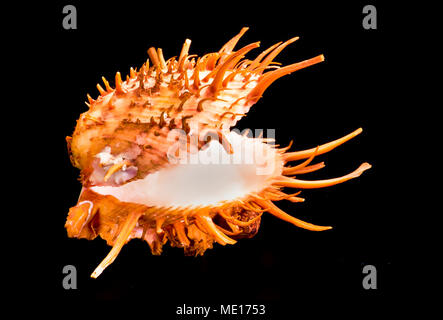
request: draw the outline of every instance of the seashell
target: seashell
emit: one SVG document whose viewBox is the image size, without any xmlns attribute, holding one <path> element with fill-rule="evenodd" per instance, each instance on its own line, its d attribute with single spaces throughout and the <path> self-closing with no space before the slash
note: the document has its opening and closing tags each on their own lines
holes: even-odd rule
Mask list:
<svg viewBox="0 0 443 320">
<path fill-rule="evenodd" d="M 327 187 L 355 178 L 371 166 L 365 162 L 353 172 L 342 177 L 317 181 L 299 180 L 294 176 L 324 168 L 324 163 L 310 164 L 315 156 L 326 153 L 362 132 L 361 128 L 339 139 L 308 150 L 289 152 L 290 146 L 283 149 L 268 143 L 267 138 L 243 136 L 231 129 L 261 97 L 266 89 L 278 78 L 298 70 L 324 61 L 323 55 L 282 67 L 274 63 L 274 58 L 288 45 L 296 41 L 298 37 L 278 43 L 263 51 L 254 60 L 244 59 L 245 55 L 260 46 L 257 41 L 234 51 L 237 42 L 249 28 L 244 28 L 217 52 L 198 57 L 189 54 L 191 41 L 187 38 L 178 57 L 165 60 L 161 49 L 149 48 L 149 58 L 138 70 L 131 68 L 126 80 L 122 81 L 121 74 L 117 71 L 114 89 L 104 77 L 104 87 L 97 85 L 100 95 L 94 100 L 88 95 L 89 110 L 81 114 L 72 137 L 66 137 L 72 164 L 79 169 L 83 187 L 77 204 L 70 209 L 65 226 L 69 237 L 92 239 L 100 236 L 113 248 L 91 275 L 95 279 L 113 262 L 124 245 L 133 238 L 145 240 L 149 245 L 153 254 L 161 254 L 163 245 L 169 240 L 172 246 L 183 248 L 186 255 L 201 255 L 216 242 L 223 245 L 236 243 L 237 239 L 252 237 L 257 233 L 262 213 L 267 212 L 299 227 L 315 231 L 327 230 L 332 227 L 314 225 L 300 220 L 279 209 L 273 202 L 283 200 L 302 202 L 299 192 L 288 194 L 282 188 L 305 189 Z M 292 167 L 287 164 L 299 160 L 304 160 Z"/>
</svg>

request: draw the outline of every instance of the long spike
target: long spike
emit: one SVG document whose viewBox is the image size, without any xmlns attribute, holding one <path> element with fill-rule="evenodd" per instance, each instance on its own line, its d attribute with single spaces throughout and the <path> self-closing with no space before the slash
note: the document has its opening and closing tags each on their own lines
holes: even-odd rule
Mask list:
<svg viewBox="0 0 443 320">
<path fill-rule="evenodd" d="M 257 43 L 252 43 L 242 48 L 229 56 L 225 63 L 221 66 L 216 75 L 209 89 L 215 94 L 219 91 L 222 85 L 223 78 L 228 67 L 234 62 L 236 63 L 236 60 L 239 59 L 248 52 L 253 49 L 259 47 L 259 42 L 255 42 Z"/>
<path fill-rule="evenodd" d="M 167 68 L 166 62 L 164 58 L 163 52 L 161 48 L 158 48 L 157 51 L 158 56 L 160 64 L 161 71 L 162 70 L 166 70 Z"/>
<path fill-rule="evenodd" d="M 317 146 L 312 154 L 307 160 L 300 164 L 296 166 L 289 168 L 284 168 L 282 174 L 285 175 L 289 175 L 293 174 L 299 170 L 307 166 L 314 158 L 317 154 L 319 147 L 320 146 Z"/>
<path fill-rule="evenodd" d="M 298 197 L 290 197 L 285 200 L 287 200 L 295 203 L 304 202 L 305 200 L 304 198 Z"/>
<path fill-rule="evenodd" d="M 221 244 L 222 245 L 231 244 L 235 244 L 236 242 L 235 240 L 227 236 L 217 228 L 217 227 L 209 216 L 200 214 L 202 215 L 196 215 L 197 220 L 201 223 L 207 232 L 211 234 L 217 242 Z"/>
<path fill-rule="evenodd" d="M 189 49 L 191 44 L 191 40 L 190 39 L 186 39 L 183 45 L 181 52 L 179 56 L 178 65 L 178 72 L 182 72 L 183 70 L 184 62 L 186 59 L 188 55 Z"/>
<path fill-rule="evenodd" d="M 254 60 L 247 68 L 247 70 L 251 71 L 256 68 L 264 57 L 271 51 L 281 44 L 282 43 L 281 41 L 277 43 L 265 50 L 257 56 Z"/>
<path fill-rule="evenodd" d="M 249 28 L 247 27 L 243 27 L 239 33 L 230 40 L 220 49 L 219 53 L 221 54 L 225 53 L 230 54 L 238 42 L 239 40 Z"/>
<path fill-rule="evenodd" d="M 358 129 L 347 135 L 343 137 L 328 143 L 321 145 L 316 148 L 312 148 L 307 150 L 292 152 L 283 154 L 283 157 L 286 162 L 291 161 L 309 158 L 316 150 L 318 148 L 316 155 L 320 155 L 328 152 L 353 138 L 362 132 L 362 128 L 358 128 Z"/>
<path fill-rule="evenodd" d="M 109 83 L 103 75 L 102 77 L 102 81 L 104 82 L 105 86 L 107 92 L 111 92 L 113 89 L 110 87 Z"/>
<path fill-rule="evenodd" d="M 152 61 L 153 65 L 156 67 L 160 67 L 160 63 L 158 55 L 156 49 L 153 47 L 152 47 L 147 50 L 149 56 Z"/>
<path fill-rule="evenodd" d="M 257 86 L 249 93 L 248 97 L 250 101 L 256 102 L 262 95 L 265 90 L 276 80 L 285 75 L 289 74 L 293 72 L 324 61 L 324 55 L 320 55 L 313 58 L 304 61 L 289 65 L 271 72 L 265 73 L 260 80 Z"/>
<path fill-rule="evenodd" d="M 119 93 L 124 93 L 122 86 L 122 81 L 120 72 L 117 72 L 115 76 L 115 80 L 116 92 Z"/>
<path fill-rule="evenodd" d="M 142 213 L 140 210 L 130 213 L 123 226 L 116 240 L 116 241 L 111 250 L 101 263 L 97 267 L 91 275 L 92 278 L 97 278 L 116 258 L 121 250 L 123 246 L 126 242 L 130 234 L 136 225 Z"/>
<path fill-rule="evenodd" d="M 257 198 L 257 199 L 253 200 L 260 205 L 270 213 L 279 218 L 301 228 L 313 231 L 322 231 L 332 229 L 332 227 L 328 226 L 320 226 L 309 223 L 296 218 L 288 214 L 276 206 L 269 200 L 262 200 Z"/>
<path fill-rule="evenodd" d="M 363 163 L 354 171 L 346 175 L 341 177 L 323 180 L 311 181 L 301 180 L 285 177 L 283 177 L 275 182 L 273 183 L 276 185 L 287 187 L 306 189 L 320 188 L 332 186 L 360 176 L 363 172 L 372 166 L 368 163 Z"/>
<path fill-rule="evenodd" d="M 92 104 L 94 101 L 90 95 L 88 94 L 87 93 L 87 97 L 90 104 Z"/>
<path fill-rule="evenodd" d="M 295 37 L 288 40 L 287 41 L 280 45 L 267 56 L 264 59 L 260 64 L 260 67 L 264 70 L 273 60 L 285 47 L 299 39 L 299 37 Z"/>
<path fill-rule="evenodd" d="M 290 149 L 293 143 L 293 140 L 291 140 L 288 146 L 280 149 L 281 152 L 283 153 Z"/>
<path fill-rule="evenodd" d="M 130 70 L 130 78 L 135 78 L 137 75 L 134 69 L 131 67 Z"/>
<path fill-rule="evenodd" d="M 183 246 L 184 247 L 188 247 L 190 244 L 190 242 L 186 234 L 183 223 L 179 222 L 177 222 L 173 224 L 173 225 L 177 233 L 177 236 L 180 242 Z"/>
<path fill-rule="evenodd" d="M 102 88 L 100 84 L 96 84 L 98 85 L 96 86 L 100 94 L 100 95 L 104 96 L 107 92 Z"/>
<path fill-rule="evenodd" d="M 316 164 L 308 166 L 305 167 L 297 170 L 295 170 L 288 175 L 296 175 L 308 173 L 316 171 L 325 167 L 325 163 L 323 162 L 321 162 Z"/>
</svg>

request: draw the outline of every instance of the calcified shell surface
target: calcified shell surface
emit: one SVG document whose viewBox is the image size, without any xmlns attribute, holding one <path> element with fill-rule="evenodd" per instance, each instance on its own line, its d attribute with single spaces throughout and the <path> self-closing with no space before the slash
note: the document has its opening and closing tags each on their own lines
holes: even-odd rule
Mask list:
<svg viewBox="0 0 443 320">
<path fill-rule="evenodd" d="M 257 234 L 262 214 L 266 212 L 300 227 L 315 231 L 327 230 L 332 227 L 314 225 L 300 220 L 279 209 L 273 202 L 283 200 L 302 202 L 299 192 L 285 193 L 284 188 L 307 189 L 331 186 L 358 176 L 371 165 L 364 163 L 350 174 L 337 178 L 315 181 L 295 179 L 296 176 L 324 168 L 324 163 L 311 164 L 314 157 L 329 151 L 359 134 L 362 130 L 358 129 L 344 137 L 308 150 L 288 152 L 290 147 L 280 148 L 267 139 L 231 131 L 239 119 L 243 118 L 271 84 L 282 76 L 323 61 L 323 55 L 282 67 L 273 60 L 285 47 L 299 39 L 295 38 L 274 45 L 258 54 L 253 60 L 245 58 L 246 54 L 260 46 L 258 42 L 233 50 L 248 28 L 244 28 L 218 51 L 199 57 L 189 53 L 191 41 L 187 38 L 178 56 L 165 60 L 162 49 L 149 48 L 149 59 L 138 69 L 131 69 L 124 82 L 117 71 L 113 88 L 104 77 L 102 85 L 96 85 L 101 95 L 95 100 L 88 95 L 88 110 L 80 116 L 72 137 L 66 137 L 72 164 L 79 168 L 83 187 L 77 204 L 70 209 L 65 226 L 70 237 L 93 239 L 99 235 L 113 248 L 92 274 L 95 279 L 114 261 L 124 244 L 132 238 L 140 238 L 148 243 L 153 254 L 160 254 L 165 243 L 169 241 L 172 246 L 182 247 L 187 255 L 201 255 L 216 242 L 223 245 L 236 243 L 239 238 L 249 238 Z M 292 166 L 287 165 L 295 161 L 301 161 Z"/>
</svg>

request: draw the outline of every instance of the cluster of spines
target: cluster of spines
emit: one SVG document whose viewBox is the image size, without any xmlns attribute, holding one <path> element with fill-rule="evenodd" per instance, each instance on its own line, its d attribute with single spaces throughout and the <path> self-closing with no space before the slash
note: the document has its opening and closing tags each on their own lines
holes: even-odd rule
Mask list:
<svg viewBox="0 0 443 320">
<path fill-rule="evenodd" d="M 188 38 L 184 43 L 178 59 L 173 57 L 165 61 L 162 49 L 152 47 L 147 51 L 152 64 L 150 68 L 149 58 L 137 73 L 136 69 L 131 68 L 126 80 L 128 84 L 130 79 L 138 79 L 139 85 L 139 90 L 145 90 L 145 79 L 155 73 L 156 84 L 150 89 L 155 91 L 164 80 L 164 76 L 170 75 L 169 86 L 178 85 L 186 94 L 200 97 L 202 90 L 206 88 L 205 93 L 205 98 L 215 100 L 221 91 L 227 89 L 230 82 L 237 74 L 243 74 L 244 87 L 253 80 L 257 82 L 255 87 L 245 96 L 241 97 L 230 106 L 229 110 L 242 99 L 244 104 L 253 104 L 258 100 L 269 85 L 282 76 L 317 63 L 323 61 L 324 57 L 320 55 L 310 59 L 283 67 L 279 67 L 274 58 L 288 45 L 296 41 L 298 37 L 293 38 L 283 43 L 279 42 L 262 52 L 253 60 L 243 59 L 246 54 L 253 49 L 259 47 L 259 42 L 251 43 L 236 51 L 233 50 L 240 38 L 249 29 L 245 27 L 233 38 L 221 48 L 219 52 L 209 53 L 195 60 L 195 55 L 188 55 L 191 42 Z M 117 95 L 125 92 L 120 72 L 116 72 L 114 90 L 106 79 L 102 77 L 105 89 L 98 83 L 97 87 L 101 97 L 115 91 Z M 94 103 L 93 99 L 88 95 L 88 106 Z M 202 111 L 202 101 L 197 107 L 197 111 Z M 205 77 L 201 77 L 202 70 L 208 72 Z M 275 68 L 276 70 L 264 73 L 268 68 Z M 192 76 L 188 77 L 188 70 L 193 70 Z M 226 76 L 227 71 L 231 72 Z"/>
</svg>

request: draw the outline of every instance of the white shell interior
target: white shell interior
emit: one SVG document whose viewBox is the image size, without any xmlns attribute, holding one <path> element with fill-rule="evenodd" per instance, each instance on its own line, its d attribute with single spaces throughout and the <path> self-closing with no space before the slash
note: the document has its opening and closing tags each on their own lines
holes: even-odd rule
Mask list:
<svg viewBox="0 0 443 320">
<path fill-rule="evenodd" d="M 103 195 L 111 195 L 122 201 L 160 207 L 216 206 L 225 202 L 243 198 L 251 193 L 259 192 L 270 185 L 270 179 L 281 174 L 283 163 L 278 151 L 271 145 L 264 143 L 259 139 L 245 137 L 233 131 L 225 135 L 233 149 L 233 154 L 228 154 L 221 144 L 217 140 L 209 142 L 208 147 L 194 154 L 184 154 L 176 165 L 160 170 L 148 175 L 143 179 L 136 180 L 120 186 L 93 186 L 92 190 Z"/>
</svg>

